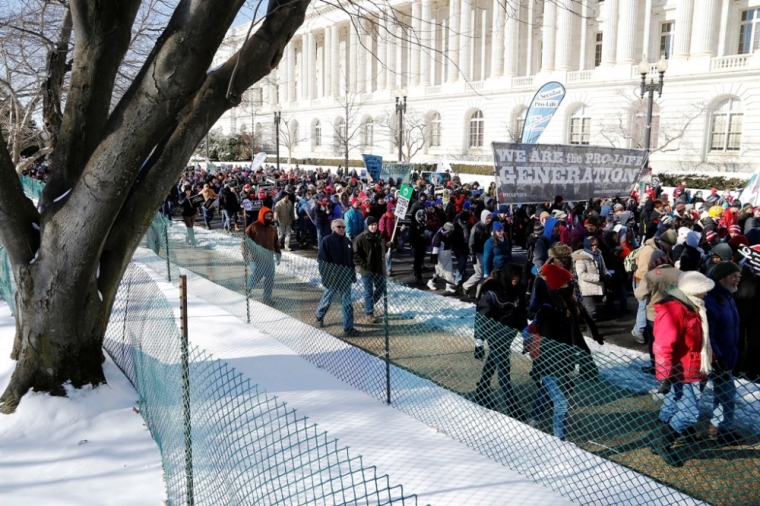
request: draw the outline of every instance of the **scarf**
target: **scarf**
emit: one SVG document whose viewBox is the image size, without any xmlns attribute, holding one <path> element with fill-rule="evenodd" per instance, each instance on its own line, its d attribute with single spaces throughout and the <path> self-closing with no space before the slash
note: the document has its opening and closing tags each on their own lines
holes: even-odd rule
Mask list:
<svg viewBox="0 0 760 506">
<path fill-rule="evenodd" d="M 705 303 L 703 299 L 696 297 L 687 295 L 688 300 L 691 302 L 698 311 L 702 327 L 702 344 L 700 354 L 701 357 L 700 372 L 704 374 L 709 374 L 712 370 L 712 352 L 709 334 L 709 329 Z"/>
</svg>

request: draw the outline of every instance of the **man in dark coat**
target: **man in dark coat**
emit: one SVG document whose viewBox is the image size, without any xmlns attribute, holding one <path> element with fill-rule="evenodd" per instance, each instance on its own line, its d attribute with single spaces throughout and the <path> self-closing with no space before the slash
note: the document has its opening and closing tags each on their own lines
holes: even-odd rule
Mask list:
<svg viewBox="0 0 760 506">
<path fill-rule="evenodd" d="M 488 342 L 489 352 L 475 391 L 475 401 L 490 409 L 494 409 L 500 403 L 492 398 L 490 384 L 494 372 L 498 372 L 499 385 L 501 397 L 500 401 L 504 403 L 510 416 L 519 417 L 519 406 L 510 380 L 510 349 L 513 339 L 524 326 L 527 320 L 527 311 L 524 294 L 525 289 L 521 282 L 522 270 L 519 266 L 512 264 L 496 271 L 482 285 L 476 310 L 475 327 L 476 345 L 474 355 L 476 359 L 482 360 L 485 356 L 484 341 Z"/>
<path fill-rule="evenodd" d="M 385 262 L 384 253 L 386 248 L 385 242 L 378 231 L 378 222 L 374 217 L 368 216 L 365 221 L 366 230 L 357 236 L 353 243 L 353 254 L 354 262 L 362 276 L 362 281 L 364 290 L 365 314 L 368 323 L 375 323 L 374 306 L 385 293 L 386 288 L 385 279 Z"/>
<path fill-rule="evenodd" d="M 715 282 L 715 286 L 704 299 L 708 318 L 709 332 L 713 357 L 713 370 L 710 377 L 714 385 L 714 412 L 710 427 L 711 436 L 730 437 L 734 429 L 736 388 L 732 372 L 738 361 L 740 334 L 740 318 L 734 295 L 737 291 L 741 276 L 741 268 L 733 262 L 720 262 L 713 268 L 710 276 Z"/>
<path fill-rule="evenodd" d="M 356 336 L 360 334 L 354 327 L 354 317 L 351 296 L 351 286 L 356 279 L 351 241 L 345 236 L 345 220 L 337 219 L 331 223 L 332 233 L 324 237 L 320 243 L 318 255 L 318 266 L 325 290 L 316 310 L 315 319 L 321 328 L 324 324 L 324 317 L 329 309 L 333 296 L 337 294 L 341 300 L 343 327 L 345 336 Z"/>
</svg>

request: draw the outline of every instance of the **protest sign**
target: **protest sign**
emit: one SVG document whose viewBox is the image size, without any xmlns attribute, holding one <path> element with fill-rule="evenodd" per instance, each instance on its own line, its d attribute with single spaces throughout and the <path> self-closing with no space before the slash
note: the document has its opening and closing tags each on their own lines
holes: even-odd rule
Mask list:
<svg viewBox="0 0 760 506">
<path fill-rule="evenodd" d="M 565 96 L 566 92 L 564 87 L 561 83 L 552 81 L 545 84 L 537 91 L 532 100 L 526 114 L 521 135 L 521 142 L 525 144 L 533 144 L 537 143 L 539 138 L 552 118 Z"/>
<path fill-rule="evenodd" d="M 752 207 L 760 205 L 760 167 L 750 178 L 745 188 L 739 197 L 740 202 L 743 204 L 749 203 L 754 206 Z"/>
<path fill-rule="evenodd" d="M 372 177 L 373 181 L 379 180 L 382 167 L 382 157 L 376 155 L 362 154 L 365 166 L 370 176 Z"/>
<path fill-rule="evenodd" d="M 624 149 L 579 145 L 551 145 L 504 143 L 493 142 L 495 167 L 499 203 L 516 204 L 552 201 L 557 194 L 571 201 L 602 197 L 629 196 L 631 189 L 639 182 L 645 156 L 643 150 Z"/>
</svg>

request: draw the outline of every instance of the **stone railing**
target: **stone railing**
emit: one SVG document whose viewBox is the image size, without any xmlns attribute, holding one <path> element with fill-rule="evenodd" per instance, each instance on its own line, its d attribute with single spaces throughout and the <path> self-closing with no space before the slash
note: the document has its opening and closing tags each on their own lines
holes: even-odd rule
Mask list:
<svg viewBox="0 0 760 506">
<path fill-rule="evenodd" d="M 747 66 L 751 55 L 746 54 L 744 55 L 736 55 L 712 58 L 710 62 L 710 71 L 728 71 Z"/>
</svg>

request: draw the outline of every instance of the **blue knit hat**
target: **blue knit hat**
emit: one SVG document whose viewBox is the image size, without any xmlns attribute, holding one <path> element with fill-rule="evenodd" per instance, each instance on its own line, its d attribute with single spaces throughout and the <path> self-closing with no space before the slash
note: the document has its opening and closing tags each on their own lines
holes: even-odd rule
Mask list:
<svg viewBox="0 0 760 506">
<path fill-rule="evenodd" d="M 494 232 L 497 231 L 502 230 L 503 232 L 504 228 L 503 223 L 500 221 L 494 221 L 492 225 L 492 229 Z"/>
</svg>

